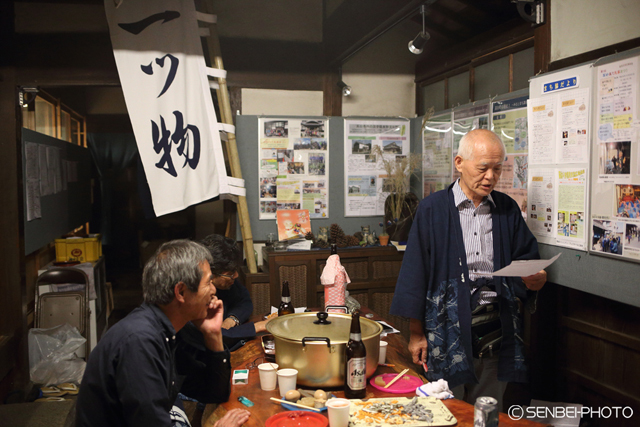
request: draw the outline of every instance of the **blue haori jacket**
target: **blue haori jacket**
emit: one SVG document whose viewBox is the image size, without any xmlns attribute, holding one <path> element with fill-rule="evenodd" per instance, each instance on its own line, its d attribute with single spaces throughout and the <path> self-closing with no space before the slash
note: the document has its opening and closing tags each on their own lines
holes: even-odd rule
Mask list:
<svg viewBox="0 0 640 427">
<path fill-rule="evenodd" d="M 450 389 L 460 384 L 477 382 L 473 367 L 471 335 L 470 280 L 458 210 L 455 206 L 452 185 L 447 189 L 437 192 L 422 200 L 418 207 L 410 233 L 390 310 L 390 314 L 422 320 L 428 345 L 427 354 L 428 380 L 433 381 L 443 378 L 448 381 Z M 526 300 L 528 292 L 520 277 L 493 277 L 500 300 L 500 311 L 503 333 L 499 362 L 498 377 L 499 381 L 527 382 L 527 369 L 525 365 L 521 318 L 517 299 Z M 494 272 L 510 264 L 514 260 L 539 259 L 537 242 L 525 223 L 517 203 L 506 194 L 494 191 L 490 193 L 496 205 L 491 209 L 493 230 Z"/>
</svg>

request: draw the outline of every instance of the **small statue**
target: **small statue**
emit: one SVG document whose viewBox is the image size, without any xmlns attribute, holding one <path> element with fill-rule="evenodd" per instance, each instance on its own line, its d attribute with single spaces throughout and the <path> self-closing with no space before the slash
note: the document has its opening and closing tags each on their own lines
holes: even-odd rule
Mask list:
<svg viewBox="0 0 640 427">
<path fill-rule="evenodd" d="M 329 234 L 329 227 L 319 227 L 319 231 L 317 236 L 316 237 L 316 245 L 319 247 L 326 247 L 328 246 Z"/>
<path fill-rule="evenodd" d="M 373 232 L 367 235 L 367 244 L 368 246 L 372 246 L 376 244 L 377 240 L 376 232 L 374 230 Z"/>
<path fill-rule="evenodd" d="M 365 246 L 369 244 L 370 230 L 370 226 L 368 225 L 366 226 L 361 226 L 361 232 L 362 238 L 360 242 L 360 246 Z"/>
</svg>

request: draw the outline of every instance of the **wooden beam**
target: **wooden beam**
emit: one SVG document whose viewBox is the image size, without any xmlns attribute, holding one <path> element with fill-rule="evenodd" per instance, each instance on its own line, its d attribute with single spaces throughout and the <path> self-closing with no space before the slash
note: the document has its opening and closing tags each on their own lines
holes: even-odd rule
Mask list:
<svg viewBox="0 0 640 427">
<path fill-rule="evenodd" d="M 323 114 L 326 116 L 342 116 L 342 91 L 338 84 L 340 77 L 339 73 L 336 71 L 328 71 L 324 74 L 323 85 Z"/>
<path fill-rule="evenodd" d="M 635 38 L 629 40 L 580 54 L 574 56 L 551 62 L 549 65 L 549 71 L 553 71 L 580 64 L 590 61 L 596 60 L 602 57 L 625 51 L 633 48 L 640 47 L 640 38 Z"/>
<path fill-rule="evenodd" d="M 476 37 L 471 41 L 467 41 L 451 46 L 445 46 L 435 51 L 422 53 L 424 59 L 416 64 L 416 82 L 419 83 L 441 75 L 452 69 L 467 66 L 473 61 L 480 57 L 488 55 L 496 51 L 514 46 L 523 49 L 525 45 L 517 46 L 533 36 L 533 30 L 530 25 L 518 17 L 497 28 L 491 30 Z M 504 56 L 509 53 L 508 49 L 503 52 Z"/>
<path fill-rule="evenodd" d="M 545 7 L 545 24 L 536 27 L 534 31 L 534 75 L 548 72 L 549 68 L 551 49 L 551 31 L 550 14 L 551 0 L 547 0 Z"/>
<path fill-rule="evenodd" d="M 396 0 L 392 2 L 385 0 L 351 0 L 341 4 L 330 16 L 325 18 L 323 27 L 324 43 L 326 55 L 326 65 L 334 67 L 340 65 L 356 53 L 398 24 L 419 12 L 419 7 L 423 4 L 428 7 L 437 0 Z"/>
</svg>

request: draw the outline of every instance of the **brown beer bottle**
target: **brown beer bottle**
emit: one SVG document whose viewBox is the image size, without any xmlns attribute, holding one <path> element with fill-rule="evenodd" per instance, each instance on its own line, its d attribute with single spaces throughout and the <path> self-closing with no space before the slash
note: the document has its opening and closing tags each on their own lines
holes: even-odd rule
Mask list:
<svg viewBox="0 0 640 427">
<path fill-rule="evenodd" d="M 330 254 L 331 255 L 337 254 L 337 246 L 334 242 L 332 245 L 331 243 Z"/>
<path fill-rule="evenodd" d="M 352 320 L 350 330 L 350 336 L 346 348 L 346 353 L 345 362 L 346 367 L 344 392 L 347 399 L 363 399 L 366 395 L 366 348 L 362 341 L 359 314 L 357 311 L 352 316 Z"/>
<path fill-rule="evenodd" d="M 295 311 L 292 303 L 291 302 L 291 298 L 289 290 L 289 286 L 288 281 L 283 281 L 281 298 L 281 302 L 278 309 L 278 316 L 289 314 L 293 314 Z"/>
</svg>

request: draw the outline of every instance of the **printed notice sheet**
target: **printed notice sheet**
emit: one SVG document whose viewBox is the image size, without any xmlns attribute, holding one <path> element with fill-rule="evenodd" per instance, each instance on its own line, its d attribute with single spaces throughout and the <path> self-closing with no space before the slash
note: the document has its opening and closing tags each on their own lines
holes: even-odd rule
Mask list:
<svg viewBox="0 0 640 427">
<path fill-rule="evenodd" d="M 551 238 L 555 236 L 555 224 L 553 219 L 555 214 L 555 193 L 554 168 L 533 168 L 529 170 L 529 200 L 528 225 L 532 233 L 538 238 Z"/>
<path fill-rule="evenodd" d="M 637 58 L 631 58 L 603 65 L 598 67 L 597 78 L 597 135 L 599 160 L 598 165 L 598 183 L 631 183 L 632 144 L 636 143 L 637 134 L 633 124 L 638 118 L 636 113 L 637 81 Z"/>
<path fill-rule="evenodd" d="M 497 190 L 505 193 L 512 197 L 519 205 L 524 217 L 526 218 L 527 210 L 528 143 L 527 108 L 527 96 L 507 100 L 494 102 L 492 106 L 492 129 L 501 139 L 505 146 L 507 155 L 503 165 L 501 177 L 495 188 Z"/>
<path fill-rule="evenodd" d="M 464 135 L 472 130 L 479 129 L 489 129 L 489 104 L 482 105 L 477 105 L 460 109 L 454 111 L 453 124 L 453 143 L 452 162 L 457 155 L 460 141 Z M 452 166 L 452 177 L 451 182 L 457 180 L 460 176 L 459 172 Z"/>
<path fill-rule="evenodd" d="M 41 207 L 40 184 L 39 159 L 39 149 L 38 144 L 27 142 L 25 144 L 25 159 L 26 195 L 27 221 L 30 221 L 34 219 L 41 218 Z"/>
<path fill-rule="evenodd" d="M 423 154 L 423 198 L 431 194 L 447 187 L 451 182 L 452 158 L 452 136 L 453 136 L 450 113 L 436 117 L 431 117 L 424 125 L 422 134 Z"/>
<path fill-rule="evenodd" d="M 558 130 L 561 142 L 559 146 L 557 162 L 561 164 L 574 163 L 587 163 L 589 159 L 589 110 L 590 106 L 589 97 L 589 88 L 585 89 L 578 89 L 566 91 L 559 94 L 560 106 L 560 110 Z"/>
<path fill-rule="evenodd" d="M 529 162 L 531 165 L 555 163 L 555 142 L 557 113 L 556 109 L 557 101 L 555 96 L 548 96 L 543 98 L 529 99 L 527 103 L 528 123 Z"/>
<path fill-rule="evenodd" d="M 328 201 L 329 165 L 328 121 L 320 120 L 260 118 L 259 123 L 259 219 L 275 219 L 277 210 L 307 209 L 311 218 L 327 218 L 329 211 Z"/>
<path fill-rule="evenodd" d="M 387 177 L 382 160 L 391 161 L 410 154 L 410 133 L 408 120 L 345 120 L 344 156 L 345 172 L 345 217 L 384 215 L 384 204 L 389 192 L 388 185 L 385 185 Z"/>
<path fill-rule="evenodd" d="M 587 234 L 585 231 L 586 224 L 585 217 L 587 174 L 584 168 L 573 169 L 561 168 L 556 170 L 557 181 L 556 190 L 557 194 L 556 198 L 557 202 L 557 218 L 556 239 L 558 245 L 580 249 L 586 249 L 586 240 Z"/>
</svg>

